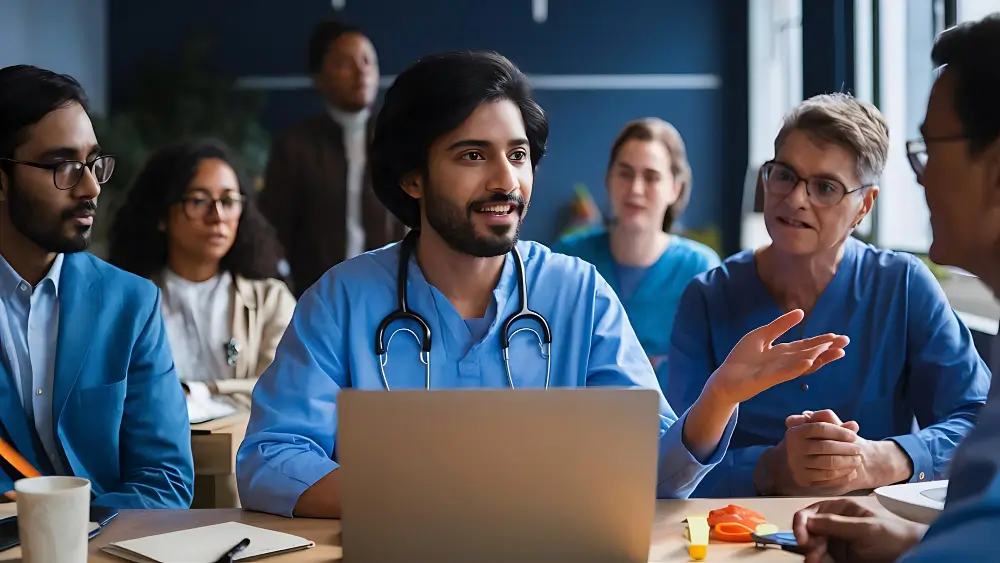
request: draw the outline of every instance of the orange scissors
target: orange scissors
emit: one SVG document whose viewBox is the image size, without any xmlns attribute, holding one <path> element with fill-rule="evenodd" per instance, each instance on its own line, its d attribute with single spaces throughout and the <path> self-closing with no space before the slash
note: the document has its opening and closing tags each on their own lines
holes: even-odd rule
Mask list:
<svg viewBox="0 0 1000 563">
<path fill-rule="evenodd" d="M 716 540 L 725 542 L 746 543 L 753 543 L 751 535 L 755 530 L 742 523 L 734 522 L 724 522 L 716 524 L 712 530 L 711 537 Z"/>
</svg>

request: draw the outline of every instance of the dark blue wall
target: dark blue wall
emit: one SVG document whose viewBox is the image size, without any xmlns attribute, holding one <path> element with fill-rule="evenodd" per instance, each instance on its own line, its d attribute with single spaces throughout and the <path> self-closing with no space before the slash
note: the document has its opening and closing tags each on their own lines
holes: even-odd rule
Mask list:
<svg viewBox="0 0 1000 563">
<path fill-rule="evenodd" d="M 803 97 L 807 99 L 815 95 L 834 92 L 853 92 L 855 78 L 854 57 L 854 0 L 811 0 L 802 4 L 803 74 Z"/>
<path fill-rule="evenodd" d="M 501 3 L 451 0 L 347 0 L 347 9 L 339 15 L 364 28 L 377 46 L 383 74 L 395 74 L 425 53 L 453 49 L 494 49 L 508 56 L 527 73 L 554 74 L 692 73 L 720 75 L 721 90 L 538 91 L 536 96 L 551 118 L 550 152 L 538 171 L 530 214 L 523 235 L 549 243 L 555 235 L 557 211 L 570 199 L 574 183 L 585 182 L 604 207 L 603 175 L 610 143 L 625 121 L 642 116 L 659 116 L 675 124 L 686 140 L 695 177 L 693 197 L 683 223 L 694 228 L 712 223 L 724 229 L 732 249 L 747 153 L 746 96 L 747 9 L 745 0 L 624 0 L 614 3 L 591 0 L 550 0 L 548 21 L 540 25 L 532 22 L 529 0 Z M 175 53 L 185 33 L 209 28 L 218 38 L 213 57 L 221 71 L 235 75 L 299 75 L 305 73 L 305 45 L 314 22 L 335 15 L 328 0 L 297 0 L 283 4 L 269 0 L 177 0 L 167 3 L 109 0 L 111 101 L 113 109 L 127 100 L 134 68 L 149 56 Z M 261 122 L 273 132 L 319 109 L 319 100 L 310 91 L 272 91 Z"/>
</svg>

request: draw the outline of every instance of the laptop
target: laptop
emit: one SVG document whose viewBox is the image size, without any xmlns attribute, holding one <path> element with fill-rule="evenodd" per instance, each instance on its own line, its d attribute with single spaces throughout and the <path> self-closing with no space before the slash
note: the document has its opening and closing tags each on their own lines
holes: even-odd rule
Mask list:
<svg viewBox="0 0 1000 563">
<path fill-rule="evenodd" d="M 342 544 L 345 563 L 450 562 L 571 562 L 635 563 L 648 561 L 655 506 L 659 427 L 657 391 L 633 389 L 587 388 L 538 390 L 343 391 L 339 397 L 338 461 L 342 464 Z"/>
</svg>

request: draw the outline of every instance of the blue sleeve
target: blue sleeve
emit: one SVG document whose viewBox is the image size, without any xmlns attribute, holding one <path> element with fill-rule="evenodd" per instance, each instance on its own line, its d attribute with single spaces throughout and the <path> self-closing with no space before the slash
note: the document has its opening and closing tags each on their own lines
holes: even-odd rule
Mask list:
<svg viewBox="0 0 1000 563">
<path fill-rule="evenodd" d="M 244 508 L 290 517 L 301 494 L 316 482 L 339 466 L 333 459 L 337 426 L 337 397 L 340 390 L 348 385 L 347 366 L 343 365 L 345 336 L 324 297 L 331 292 L 327 290 L 330 278 L 326 277 L 304 293 L 278 346 L 274 360 L 261 376 L 253 391 L 251 414 L 246 435 L 238 451 L 236 472 L 239 495 Z"/>
<path fill-rule="evenodd" d="M 709 378 L 718 367 L 713 348 L 707 301 L 702 282 L 691 282 L 682 295 L 674 321 L 669 356 L 669 371 L 666 378 L 665 392 L 667 400 L 677 408 L 687 410 L 697 400 Z M 693 494 L 698 497 L 752 497 L 758 495 L 753 483 L 753 473 L 759 458 L 767 446 L 755 446 L 745 448 L 729 449 L 711 472 L 704 477 Z"/>
<path fill-rule="evenodd" d="M 977 426 L 959 448 L 955 458 L 945 510 L 928 531 L 922 542 L 901 559 L 899 563 L 927 563 L 943 561 L 988 561 L 996 559 L 996 535 L 1000 527 L 1000 405 L 994 392 L 989 403 L 982 409 Z"/>
<path fill-rule="evenodd" d="M 679 418 L 663 396 L 652 368 L 627 318 L 623 307 L 606 281 L 595 272 L 597 279 L 594 309 L 594 325 L 587 385 L 592 386 L 630 386 L 656 390 L 660 395 L 660 438 L 657 494 L 658 498 L 687 498 L 699 483 L 722 458 L 728 447 L 736 421 L 736 413 L 732 417 L 716 450 L 708 460 L 698 460 L 683 443 L 682 434 L 687 412 Z"/>
<path fill-rule="evenodd" d="M 970 332 L 957 316 L 930 270 L 915 256 L 911 261 L 908 289 L 907 336 L 908 399 L 911 403 L 921 428 L 920 432 L 889 438 L 901 446 L 912 460 L 914 470 L 910 482 L 945 479 L 956 448 L 974 426 L 977 413 L 986 400 L 991 378 L 989 370 L 977 352 Z"/>
<path fill-rule="evenodd" d="M 127 375 L 127 386 L 119 436 L 121 457 L 120 461 L 121 485 L 115 490 L 96 497 L 92 504 L 123 509 L 189 509 L 193 497 L 194 479 L 190 424 L 183 390 L 177 377 L 161 311 L 160 293 L 156 291 L 150 313 L 133 347 Z"/>
</svg>

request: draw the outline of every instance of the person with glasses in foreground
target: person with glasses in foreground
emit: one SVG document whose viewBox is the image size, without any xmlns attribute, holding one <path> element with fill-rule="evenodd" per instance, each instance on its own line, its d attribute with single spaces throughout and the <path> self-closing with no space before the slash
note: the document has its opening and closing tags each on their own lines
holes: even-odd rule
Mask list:
<svg viewBox="0 0 1000 563">
<path fill-rule="evenodd" d="M 872 208 L 879 192 L 878 180 L 885 166 L 889 143 L 887 126 L 875 107 L 844 94 L 815 96 L 791 110 L 775 140 L 775 158 L 762 166 L 759 177 L 763 185 L 765 223 L 772 240 L 769 246 L 737 253 L 717 268 L 695 278 L 682 296 L 673 331 L 666 398 L 682 412 L 694 401 L 713 372 L 747 330 L 788 310 L 803 309 L 807 318 L 783 337 L 794 340 L 831 332 L 851 337 L 851 354 L 817 372 L 768 389 L 742 405 L 727 457 L 704 479 L 693 495 L 711 497 L 840 495 L 890 484 L 944 479 L 955 448 L 971 429 L 990 386 L 990 372 L 974 347 L 970 331 L 959 320 L 929 269 L 917 256 L 874 248 L 851 235 Z M 914 416 L 921 429 L 913 430 Z"/>
<path fill-rule="evenodd" d="M 119 508 L 189 508 L 194 490 L 189 421 L 182 389 L 177 379 L 161 315 L 159 293 L 155 285 L 112 266 L 87 253 L 101 188 L 114 171 L 115 157 L 103 154 L 91 124 L 84 90 L 72 77 L 25 65 L 0 69 L 0 437 L 42 475 L 74 475 L 90 480 L 95 505 Z M 0 492 L 8 493 L 23 473 L 13 467 L 18 461 L 0 460 Z"/>
<path fill-rule="evenodd" d="M 185 142 L 160 150 L 147 161 L 117 213 L 110 237 L 110 262 L 127 271 L 154 281 L 162 291 L 165 322 L 179 378 L 194 396 L 228 395 L 248 406 L 255 381 L 273 359 L 279 341 L 292 316 L 296 300 L 281 278 L 277 268 L 283 253 L 275 231 L 257 207 L 249 182 L 238 169 L 228 148 L 219 141 L 204 139 Z"/>
<path fill-rule="evenodd" d="M 909 143 L 910 161 L 924 190 L 934 236 L 929 256 L 936 263 L 956 266 L 974 273 L 1000 297 L 1000 107 L 995 98 L 1000 86 L 1000 13 L 979 21 L 964 23 L 939 35 L 932 52 L 933 63 L 943 68 L 931 91 L 920 140 Z M 850 498 L 818 503 L 796 514 L 793 527 L 798 544 L 808 546 L 807 563 L 844 562 L 876 562 L 925 563 L 949 561 L 997 561 L 997 533 L 1000 527 L 1000 392 L 994 386 L 976 425 L 955 454 L 944 511 L 931 527 L 910 522 Z"/>
</svg>

